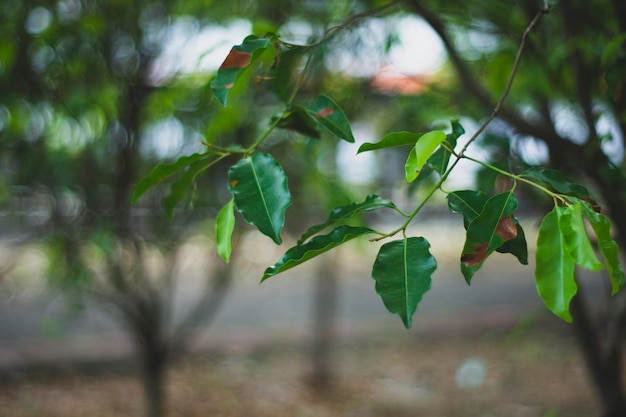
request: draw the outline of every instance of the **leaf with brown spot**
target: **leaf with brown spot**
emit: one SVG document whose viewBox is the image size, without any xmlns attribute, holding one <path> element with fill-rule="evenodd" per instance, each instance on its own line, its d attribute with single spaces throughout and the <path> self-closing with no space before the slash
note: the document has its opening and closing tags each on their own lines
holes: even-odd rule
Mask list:
<svg viewBox="0 0 626 417">
<path fill-rule="evenodd" d="M 467 283 L 470 283 L 473 275 L 482 265 L 488 256 L 494 251 L 502 246 L 505 242 L 515 238 L 517 234 L 517 227 L 511 215 L 518 205 L 517 199 L 511 190 L 494 196 L 487 200 L 481 212 L 468 225 L 465 244 L 461 256 L 461 269 Z"/>
<path fill-rule="evenodd" d="M 461 262 L 469 267 L 474 267 L 480 265 L 487 256 L 488 242 L 483 242 L 478 245 L 474 245 L 472 248 L 472 252 L 464 253 L 461 257 Z"/>
<path fill-rule="evenodd" d="M 349 120 L 341 108 L 328 96 L 322 94 L 312 103 L 300 106 L 313 121 L 320 126 L 326 129 L 335 136 L 348 142 L 353 143 L 354 139 Z"/>
<path fill-rule="evenodd" d="M 210 86 L 217 99 L 226 107 L 228 95 L 237 82 L 243 70 L 250 66 L 257 56 L 269 47 L 271 43 L 270 39 L 266 38 L 259 38 L 252 35 L 245 38 L 243 43 L 233 47 L 226 58 L 221 65 L 214 79 L 211 81 Z"/>
<path fill-rule="evenodd" d="M 517 228 L 512 219 L 512 216 L 508 216 L 501 218 L 496 229 L 496 233 L 505 241 L 513 239 L 517 236 Z"/>
</svg>

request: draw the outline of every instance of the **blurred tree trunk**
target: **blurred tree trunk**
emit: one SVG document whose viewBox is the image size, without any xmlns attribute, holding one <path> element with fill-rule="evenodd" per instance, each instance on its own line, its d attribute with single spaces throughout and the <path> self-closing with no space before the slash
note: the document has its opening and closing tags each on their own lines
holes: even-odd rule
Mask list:
<svg viewBox="0 0 626 417">
<path fill-rule="evenodd" d="M 326 388 L 335 376 L 333 371 L 332 356 L 336 343 L 336 336 L 334 326 L 338 302 L 338 282 L 333 254 L 328 254 L 320 264 L 315 279 L 314 298 L 313 302 L 314 314 L 312 349 L 311 353 L 312 365 L 312 382 L 315 387 L 322 389 Z"/>
</svg>

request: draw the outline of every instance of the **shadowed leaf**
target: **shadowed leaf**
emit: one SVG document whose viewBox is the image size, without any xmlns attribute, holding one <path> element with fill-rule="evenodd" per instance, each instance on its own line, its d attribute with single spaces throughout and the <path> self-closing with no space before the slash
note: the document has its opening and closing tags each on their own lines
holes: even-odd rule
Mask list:
<svg viewBox="0 0 626 417">
<path fill-rule="evenodd" d="M 309 238 L 327 227 L 337 222 L 337 221 L 351 217 L 363 211 L 370 211 L 382 208 L 396 208 L 396 205 L 392 202 L 375 195 L 369 195 L 362 203 L 353 203 L 343 206 L 335 208 L 332 210 L 326 222 L 311 227 L 305 231 L 298 241 L 298 244 L 301 244 Z"/>
<path fill-rule="evenodd" d="M 338 246 L 362 235 L 374 233 L 374 230 L 364 227 L 353 227 L 344 225 L 332 230 L 329 234 L 316 236 L 306 243 L 302 245 L 298 245 L 291 248 L 286 252 L 276 264 L 266 269 L 261 281 L 299 265 L 313 258 Z"/>
<path fill-rule="evenodd" d="M 625 278 L 623 269 L 619 257 L 619 248 L 617 244 L 612 238 L 610 232 L 611 225 L 609 219 L 605 216 L 595 211 L 590 203 L 582 201 L 582 213 L 589 222 L 598 240 L 598 248 L 604 259 L 605 264 L 611 280 L 612 288 L 612 295 L 614 295 L 625 286 Z"/>
<path fill-rule="evenodd" d="M 572 205 L 561 207 L 556 207 L 556 212 L 558 220 L 558 224 L 565 249 L 577 264 L 589 270 L 594 271 L 603 269 L 603 266 L 596 257 L 595 252 L 588 238 L 582 216 L 582 204 L 580 201 Z"/>
<path fill-rule="evenodd" d="M 173 163 L 162 163 L 157 165 L 147 176 L 140 180 L 133 190 L 133 193 L 131 199 L 131 204 L 135 204 L 142 195 L 149 189 L 157 185 L 178 172 L 181 171 L 200 159 L 207 158 L 209 154 L 195 154 L 187 156 L 181 157 Z"/>
<path fill-rule="evenodd" d="M 197 176 L 211 165 L 214 160 L 206 159 L 201 159 L 191 164 L 179 179 L 172 183 L 169 195 L 162 199 L 162 203 L 168 217 L 172 217 L 176 205 L 181 202 L 192 188 Z"/>
<path fill-rule="evenodd" d="M 530 179 L 550 188 L 559 193 L 574 196 L 581 198 L 589 198 L 589 194 L 585 187 L 579 184 L 571 183 L 565 179 L 564 175 L 560 171 L 548 169 L 534 168 L 529 168 L 521 174 L 522 176 Z"/>
</svg>

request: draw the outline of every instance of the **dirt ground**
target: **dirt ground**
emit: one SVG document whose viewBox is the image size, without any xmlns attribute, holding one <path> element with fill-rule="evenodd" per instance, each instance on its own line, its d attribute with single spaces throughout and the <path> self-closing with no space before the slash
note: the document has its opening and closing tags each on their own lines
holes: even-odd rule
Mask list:
<svg viewBox="0 0 626 417">
<path fill-rule="evenodd" d="M 374 416 L 397 417 L 411 416 L 470 417 L 585 417 L 598 415 L 597 406 L 575 342 L 566 329 L 545 327 L 528 329 L 491 330 L 467 335 L 413 335 L 391 338 L 381 335 L 369 335 L 341 343 L 333 354 L 334 381 L 325 388 L 314 388 L 306 376 L 310 374 L 310 361 L 305 344 L 281 343 L 245 349 L 215 349 L 174 363 L 169 371 L 167 417 L 241 417 Z M 73 370 L 31 373 L 0 382 L 0 417 L 142 416 L 142 394 L 135 372 L 116 366 L 108 369 L 91 372 Z"/>
</svg>

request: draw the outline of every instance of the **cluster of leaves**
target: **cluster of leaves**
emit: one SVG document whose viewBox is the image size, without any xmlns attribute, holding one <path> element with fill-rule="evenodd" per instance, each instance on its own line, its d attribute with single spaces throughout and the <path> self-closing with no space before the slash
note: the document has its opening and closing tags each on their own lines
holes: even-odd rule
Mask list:
<svg viewBox="0 0 626 417">
<path fill-rule="evenodd" d="M 373 241 L 402 236 L 381 246 L 374 262 L 372 272 L 376 290 L 390 313 L 399 315 L 407 328 L 412 325 L 412 318 L 421 299 L 431 286 L 431 278 L 438 264 L 429 250 L 430 244 L 424 237 L 406 236 L 407 227 L 435 192 L 442 191 L 442 185 L 460 160 L 464 157 L 510 178 L 513 186 L 507 191 L 491 196 L 476 190 L 461 190 L 447 193 L 448 209 L 462 216 L 467 237 L 460 258 L 460 267 L 467 284 L 493 252 L 512 253 L 523 265 L 528 263 L 527 243 L 523 229 L 514 214 L 518 206 L 515 189 L 519 183 L 525 183 L 543 192 L 554 200 L 554 209 L 546 215 L 539 230 L 535 272 L 538 291 L 546 306 L 563 320 L 570 321 L 569 304 L 577 289 L 574 274 L 576 265 L 595 271 L 607 266 L 614 294 L 624 286 L 624 273 L 619 262 L 617 245 L 611 237 L 609 220 L 601 214 L 585 188 L 569 182 L 557 171 L 534 168 L 516 175 L 464 155 L 465 148 L 457 153 L 457 139 L 465 133 L 458 121 L 452 121 L 450 134 L 437 130 L 423 133 L 393 132 L 386 135 L 377 143 L 364 143 L 357 152 L 369 152 L 394 147 L 409 147 L 405 167 L 407 182 L 419 182 L 436 174 L 438 180 L 429 193 L 411 213 L 405 213 L 391 201 L 371 194 L 363 200 L 333 209 L 325 222 L 308 228 L 300 238 L 276 263 L 265 270 L 261 281 L 306 262 L 355 238 L 367 236 Z M 238 156 L 238 161 L 229 169 L 228 188 L 232 197 L 219 213 L 216 220 L 216 238 L 219 255 L 228 263 L 231 253 L 231 238 L 235 225 L 235 211 L 278 245 L 282 243 L 281 234 L 285 221 L 285 213 L 292 201 L 285 171 L 271 154 L 258 151 L 258 147 L 274 129 L 289 129 L 310 137 L 317 137 L 324 130 L 341 140 L 354 142 L 349 120 L 336 102 L 322 94 L 309 103 L 293 103 L 314 45 L 300 46 L 284 43 L 277 36 L 261 37 L 250 36 L 232 49 L 210 85 L 215 97 L 226 107 L 231 92 L 246 71 L 252 71 L 256 62 L 271 62 L 269 78 L 276 94 L 285 103 L 285 111 L 270 120 L 269 127 L 247 149 L 240 146 L 222 147 L 207 144 L 207 152 L 184 157 L 171 164 L 160 164 L 136 186 L 133 197 L 134 202 L 148 189 L 175 174 L 181 172 L 164 204 L 169 214 L 191 188 L 197 176 L 226 156 Z M 391 208 L 406 219 L 395 231 L 383 232 L 364 226 L 351 226 L 345 221 L 364 212 Z M 590 224 L 604 262 L 599 260 L 587 234 L 585 220 Z M 304 61 L 304 68 L 297 68 Z"/>
</svg>

